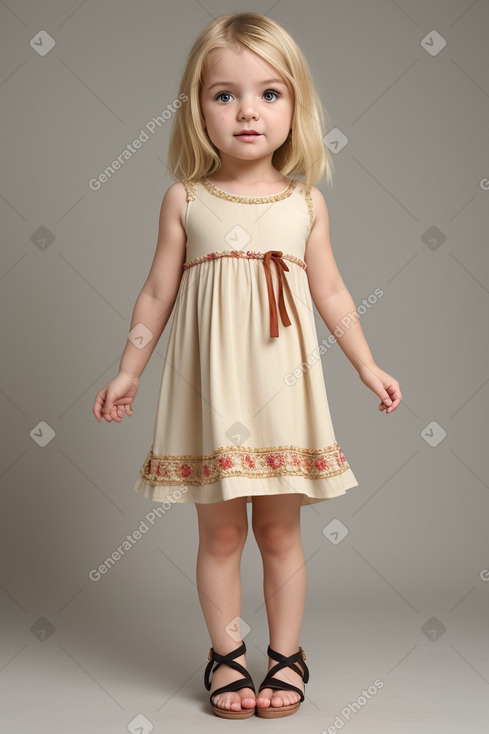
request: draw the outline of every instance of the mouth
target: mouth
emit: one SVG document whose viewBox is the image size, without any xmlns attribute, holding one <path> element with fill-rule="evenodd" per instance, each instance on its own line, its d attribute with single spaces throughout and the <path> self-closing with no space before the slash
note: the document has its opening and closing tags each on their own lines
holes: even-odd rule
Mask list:
<svg viewBox="0 0 489 734">
<path fill-rule="evenodd" d="M 258 139 L 261 135 L 262 134 L 254 133 L 241 133 L 235 136 L 236 137 L 243 142 L 253 142 Z"/>
<path fill-rule="evenodd" d="M 237 134 L 236 137 L 258 137 L 262 135 L 254 131 L 244 131 L 244 132 Z"/>
</svg>

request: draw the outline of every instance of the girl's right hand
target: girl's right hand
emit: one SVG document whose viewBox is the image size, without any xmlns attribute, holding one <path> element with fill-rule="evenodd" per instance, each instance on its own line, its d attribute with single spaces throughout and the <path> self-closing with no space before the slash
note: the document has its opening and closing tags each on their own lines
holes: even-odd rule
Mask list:
<svg viewBox="0 0 489 734">
<path fill-rule="evenodd" d="M 123 373 L 119 372 L 118 375 L 97 393 L 93 409 L 93 414 L 100 423 L 104 417 L 107 422 L 115 421 L 121 422 L 125 412 L 128 416 L 132 416 L 132 404 L 139 386 L 139 378 Z"/>
</svg>

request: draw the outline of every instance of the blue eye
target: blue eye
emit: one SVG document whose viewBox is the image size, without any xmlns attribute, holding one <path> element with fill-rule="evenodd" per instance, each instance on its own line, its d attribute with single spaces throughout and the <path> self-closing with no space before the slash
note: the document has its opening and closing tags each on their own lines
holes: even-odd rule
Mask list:
<svg viewBox="0 0 489 734">
<path fill-rule="evenodd" d="M 221 98 L 220 97 L 224 95 L 225 96 L 230 96 L 230 93 L 226 92 L 222 92 L 218 94 L 215 99 L 217 100 Z"/>
<path fill-rule="evenodd" d="M 219 100 L 224 96 L 231 96 L 231 93 L 227 92 L 221 92 L 216 95 L 215 100 Z M 280 93 L 275 91 L 275 90 L 270 89 L 265 92 L 264 91 L 264 95 L 269 94 L 275 95 L 277 99 L 280 95 Z M 274 101 L 272 100 L 266 100 L 269 101 Z"/>
</svg>

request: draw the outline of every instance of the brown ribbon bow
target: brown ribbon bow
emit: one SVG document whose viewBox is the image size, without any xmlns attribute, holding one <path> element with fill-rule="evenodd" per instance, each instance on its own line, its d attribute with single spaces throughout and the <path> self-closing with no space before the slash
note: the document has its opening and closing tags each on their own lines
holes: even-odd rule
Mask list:
<svg viewBox="0 0 489 734">
<path fill-rule="evenodd" d="M 275 264 L 278 275 L 279 289 L 279 309 L 282 322 L 284 326 L 290 326 L 291 324 L 289 317 L 286 310 L 283 293 L 283 286 L 284 270 L 289 271 L 288 266 L 282 258 L 282 251 L 269 250 L 264 255 L 263 261 L 267 283 L 270 315 L 270 337 L 279 337 L 278 326 L 277 308 L 274 295 L 270 263 L 272 259 Z"/>
</svg>

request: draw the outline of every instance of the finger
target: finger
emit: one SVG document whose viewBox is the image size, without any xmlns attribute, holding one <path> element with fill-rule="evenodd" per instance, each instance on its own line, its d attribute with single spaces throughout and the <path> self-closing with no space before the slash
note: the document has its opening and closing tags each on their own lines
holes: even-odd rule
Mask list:
<svg viewBox="0 0 489 734">
<path fill-rule="evenodd" d="M 114 408 L 113 403 L 106 401 L 103 408 L 103 413 L 106 415 L 110 415 L 112 414 L 113 406 Z"/>
<path fill-rule="evenodd" d="M 107 421 L 107 422 L 111 422 L 115 419 L 115 415 L 114 413 L 115 409 L 113 405 L 110 409 L 107 404 L 105 407 L 104 405 L 104 416 Z"/>
<path fill-rule="evenodd" d="M 125 403 L 123 402 L 124 398 L 121 398 L 115 401 L 114 400 L 114 405 L 112 413 L 114 417 L 117 417 L 121 419 L 123 418 L 125 411 Z"/>
<path fill-rule="evenodd" d="M 392 385 L 387 388 L 387 389 L 393 401 L 397 399 L 401 399 L 402 397 L 401 392 L 398 385 Z"/>
<path fill-rule="evenodd" d="M 105 412 L 114 416 L 114 413 L 117 409 L 117 404 L 118 398 L 114 398 L 110 392 L 107 392 L 104 408 L 105 408 Z"/>
<path fill-rule="evenodd" d="M 94 405 L 92 411 L 99 422 L 102 420 L 102 413 L 103 397 L 100 391 L 96 396 Z"/>
</svg>

